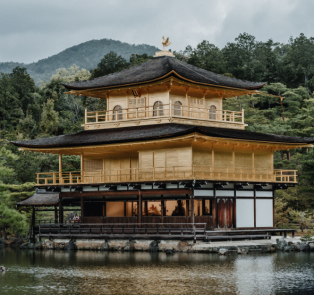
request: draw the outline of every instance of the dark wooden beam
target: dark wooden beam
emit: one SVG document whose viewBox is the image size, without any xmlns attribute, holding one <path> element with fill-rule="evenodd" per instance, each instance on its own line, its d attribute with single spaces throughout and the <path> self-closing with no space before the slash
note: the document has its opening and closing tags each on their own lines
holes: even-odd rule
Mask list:
<svg viewBox="0 0 314 295">
<path fill-rule="evenodd" d="M 254 188 L 254 228 L 256 228 L 256 191 Z"/>
<path fill-rule="evenodd" d="M 130 190 L 122 191 L 118 190 L 120 191 L 102 191 L 80 192 L 64 192 L 60 193 L 60 198 L 75 197 L 80 197 L 82 196 L 88 198 L 103 196 L 107 197 L 108 196 L 134 196 L 138 195 L 138 190 Z M 167 195 L 176 194 L 191 194 L 191 189 L 171 189 L 165 190 L 161 189 L 158 189 L 154 190 L 140 190 L 142 195 L 160 195 L 169 194 Z"/>
<path fill-rule="evenodd" d="M 56 205 L 54 210 L 55 212 L 55 223 L 58 223 L 58 210 Z"/>
<path fill-rule="evenodd" d="M 233 203 L 233 209 L 234 211 L 233 215 L 234 219 L 233 221 L 234 227 L 235 229 L 237 227 L 236 222 L 236 198 L 234 198 Z"/>
<path fill-rule="evenodd" d="M 217 199 L 215 199 L 217 198 L 213 199 L 212 204 L 212 213 L 213 227 L 216 228 L 217 226 L 217 217 L 218 219 L 217 210 Z"/>
<path fill-rule="evenodd" d="M 194 196 L 191 195 L 191 223 L 195 223 L 195 219 L 194 208 Z"/>
<path fill-rule="evenodd" d="M 85 218 L 84 217 L 84 200 L 82 195 L 81 197 L 81 219 Z"/>
<path fill-rule="evenodd" d="M 63 217 L 62 202 L 62 198 L 60 198 L 59 203 L 59 223 L 63 223 Z"/>
<path fill-rule="evenodd" d="M 145 216 L 148 216 L 148 202 L 146 201 L 144 201 L 144 208 Z"/>
<path fill-rule="evenodd" d="M 138 200 L 139 198 L 138 203 L 138 223 L 141 224 L 142 222 L 142 200 L 141 191 L 138 191 Z"/>
<path fill-rule="evenodd" d="M 189 200 L 186 200 L 186 222 L 189 223 Z"/>
</svg>

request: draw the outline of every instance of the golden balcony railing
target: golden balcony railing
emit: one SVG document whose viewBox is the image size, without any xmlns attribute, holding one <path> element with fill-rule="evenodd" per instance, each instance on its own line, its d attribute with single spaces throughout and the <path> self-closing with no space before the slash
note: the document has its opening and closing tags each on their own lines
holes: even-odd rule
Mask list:
<svg viewBox="0 0 314 295">
<path fill-rule="evenodd" d="M 85 109 L 85 124 L 94 123 L 100 123 L 122 121 L 138 119 L 165 117 L 175 117 L 204 120 L 209 121 L 213 121 L 235 123 L 240 123 L 244 124 L 244 110 L 240 111 L 218 110 L 217 109 L 192 107 L 179 106 L 174 104 L 166 104 L 156 107 L 152 106 L 144 107 L 121 109 L 118 110 L 98 111 L 89 112 Z"/>
<path fill-rule="evenodd" d="M 254 182 L 293 183 L 297 183 L 297 170 L 278 170 L 235 168 L 226 168 L 203 166 L 189 166 L 185 167 L 181 166 L 176 167 L 148 168 L 134 168 L 106 171 L 108 170 L 90 171 L 66 172 L 47 172 L 37 173 L 37 185 L 51 185 L 84 184 L 107 183 L 139 182 L 158 181 L 189 180 L 239 181 Z"/>
</svg>

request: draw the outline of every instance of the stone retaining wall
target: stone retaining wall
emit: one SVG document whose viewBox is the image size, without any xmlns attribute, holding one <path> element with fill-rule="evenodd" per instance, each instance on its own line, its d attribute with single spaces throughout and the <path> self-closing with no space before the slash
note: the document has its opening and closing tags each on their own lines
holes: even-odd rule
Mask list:
<svg viewBox="0 0 314 295">
<path fill-rule="evenodd" d="M 45 240 L 44 242 L 30 243 L 16 243 L 20 249 L 57 250 L 86 250 L 109 251 L 137 251 L 160 252 L 166 252 L 168 255 L 176 252 L 195 253 L 214 253 L 227 254 L 231 251 L 235 251 L 239 254 L 246 254 L 249 252 L 259 251 L 263 252 L 286 251 L 314 251 L 314 241 L 310 242 L 292 241 L 282 238 L 276 240 L 276 243 L 259 243 L 255 241 L 251 243 L 241 242 L 237 242 L 237 245 L 232 245 L 232 242 L 223 242 L 223 246 L 218 246 L 213 243 L 193 243 L 193 241 L 187 241 L 171 240 L 167 241 L 145 240 L 135 240 L 131 241 L 119 240 L 85 240 L 81 239 L 73 240 L 66 239 Z M 0 240 L 0 246 L 6 244 L 1 241 Z"/>
</svg>

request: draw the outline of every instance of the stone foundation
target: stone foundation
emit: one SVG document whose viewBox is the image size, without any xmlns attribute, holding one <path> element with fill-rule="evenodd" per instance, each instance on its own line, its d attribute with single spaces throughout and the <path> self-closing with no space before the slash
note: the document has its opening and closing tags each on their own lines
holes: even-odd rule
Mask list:
<svg viewBox="0 0 314 295">
<path fill-rule="evenodd" d="M 46 240 L 43 242 L 38 242 L 34 244 L 30 243 L 25 243 L 19 246 L 22 249 L 31 249 L 62 250 L 85 250 L 108 251 L 136 251 L 159 252 L 164 252 L 168 254 L 172 254 L 176 252 L 191 253 L 221 253 L 223 252 L 227 254 L 234 251 L 239 254 L 245 254 L 256 251 L 263 252 L 286 251 L 284 252 L 295 251 L 314 251 L 314 241 L 308 242 L 302 242 L 297 239 L 282 239 L 265 240 L 245 241 L 230 242 L 194 243 L 191 241 L 169 240 L 163 240 L 159 241 L 155 240 L 135 240 L 131 241 L 121 240 L 81 239 L 74 240 L 64 239 Z"/>
</svg>

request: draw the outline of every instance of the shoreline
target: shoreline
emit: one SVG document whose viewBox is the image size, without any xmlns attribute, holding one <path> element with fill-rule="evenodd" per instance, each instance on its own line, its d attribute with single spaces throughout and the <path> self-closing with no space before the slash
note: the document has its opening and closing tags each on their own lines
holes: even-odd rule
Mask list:
<svg viewBox="0 0 314 295">
<path fill-rule="evenodd" d="M 250 240 L 203 242 L 193 243 L 193 241 L 169 240 L 134 240 L 130 241 L 114 239 L 109 240 L 91 239 L 78 239 L 74 240 L 66 239 L 62 239 L 46 240 L 41 242 L 31 243 L 28 242 L 24 243 L 17 239 L 9 243 L 3 243 L 4 239 L 0 240 L 0 246 L 5 247 L 18 248 L 22 250 L 73 250 L 104 251 L 123 251 L 146 252 L 165 252 L 168 254 L 173 254 L 177 252 L 186 253 L 217 253 L 223 255 L 236 251 L 239 254 L 246 254 L 250 252 L 255 252 L 259 251 L 265 253 L 280 251 L 288 252 L 293 251 L 314 251 L 314 241 L 306 242 L 302 242 L 300 238 L 280 237 L 274 236 L 269 240 Z"/>
</svg>

